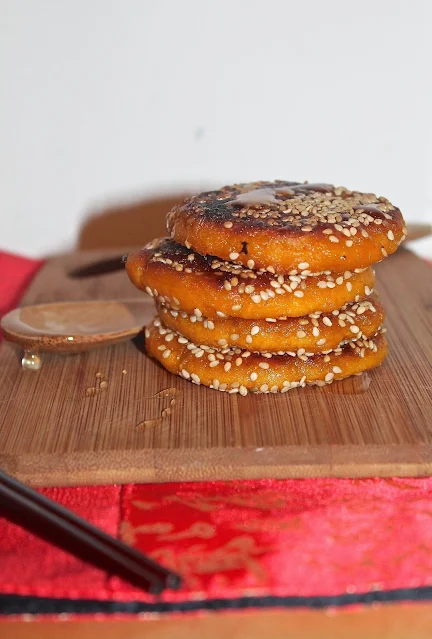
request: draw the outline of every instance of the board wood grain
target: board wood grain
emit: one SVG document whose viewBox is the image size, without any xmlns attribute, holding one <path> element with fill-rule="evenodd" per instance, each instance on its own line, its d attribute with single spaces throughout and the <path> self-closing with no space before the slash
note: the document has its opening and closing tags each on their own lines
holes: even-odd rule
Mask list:
<svg viewBox="0 0 432 639">
<path fill-rule="evenodd" d="M 66 356 L 45 354 L 40 372 L 21 370 L 19 348 L 4 342 L 0 348 L 0 464 L 3 469 L 34 485 L 72 485 L 90 483 L 145 482 L 216 479 L 324 476 L 415 476 L 432 474 L 432 322 L 432 271 L 428 265 L 404 249 L 377 266 L 378 290 L 386 311 L 390 354 L 383 367 L 371 372 L 371 384 L 366 392 L 351 395 L 338 392 L 337 384 L 323 389 L 313 387 L 291 391 L 282 395 L 231 395 L 196 386 L 169 374 L 143 353 L 140 339 L 90 352 Z M 107 253 L 86 252 L 51 259 L 39 273 L 22 301 L 24 305 L 63 300 L 141 298 L 123 272 L 79 279 L 68 276 L 71 270 L 104 257 Z M 172 386 L 181 392 L 172 416 L 156 426 L 137 429 L 139 422 L 159 416 L 170 400 L 153 395 Z M 94 385 L 96 373 L 102 373 L 109 383 L 106 390 L 90 398 L 85 392 Z M 149 318 L 155 312 L 149 301 Z"/>
</svg>

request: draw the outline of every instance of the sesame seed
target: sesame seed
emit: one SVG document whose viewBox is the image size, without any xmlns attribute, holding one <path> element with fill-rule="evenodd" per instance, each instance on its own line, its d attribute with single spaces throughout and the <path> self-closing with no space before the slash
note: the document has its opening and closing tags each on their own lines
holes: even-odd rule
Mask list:
<svg viewBox="0 0 432 639">
<path fill-rule="evenodd" d="M 254 260 L 251 259 L 247 261 L 247 266 L 249 269 L 253 269 L 255 265 L 255 264 Z"/>
<path fill-rule="evenodd" d="M 391 241 L 395 240 L 394 239 L 394 235 L 392 231 L 390 229 L 387 234 L 388 239 Z"/>
<path fill-rule="evenodd" d="M 218 345 L 222 346 L 223 347 L 227 346 L 227 340 L 224 338 L 222 338 L 218 340 Z"/>
<path fill-rule="evenodd" d="M 333 366 L 332 371 L 333 369 L 333 373 L 337 374 L 341 374 L 342 373 L 342 369 L 341 368 L 337 366 Z"/>
<path fill-rule="evenodd" d="M 261 296 L 256 294 L 254 296 L 253 294 L 251 298 L 254 303 L 260 303 L 261 301 Z"/>
<path fill-rule="evenodd" d="M 252 336 L 251 335 L 247 335 L 245 339 L 246 343 L 251 344 L 253 340 Z"/>
<path fill-rule="evenodd" d="M 158 350 L 165 351 L 167 347 L 164 345 L 159 345 L 158 348 Z"/>
<path fill-rule="evenodd" d="M 353 241 L 351 240 L 347 240 L 345 243 L 347 247 L 352 247 L 353 245 Z"/>
<path fill-rule="evenodd" d="M 359 327 L 355 325 L 351 325 L 350 327 L 350 331 L 355 334 L 356 334 L 360 331 Z"/>
<path fill-rule="evenodd" d="M 260 330 L 258 326 L 253 326 L 251 330 L 251 335 L 255 335 L 259 333 Z"/>
<path fill-rule="evenodd" d="M 215 360 L 211 362 L 210 362 L 209 366 L 213 368 L 214 367 L 219 365 L 220 361 L 220 360 L 217 359 Z"/>
<path fill-rule="evenodd" d="M 235 260 L 239 257 L 239 253 L 235 252 L 231 252 L 229 255 L 229 257 L 231 260 Z"/>
<path fill-rule="evenodd" d="M 381 252 L 384 257 L 388 257 L 388 254 L 386 250 L 382 247 L 381 250 Z"/>
<path fill-rule="evenodd" d="M 238 305 L 234 305 L 230 308 L 232 308 L 232 311 L 236 312 L 240 310 L 241 310 L 242 306 L 237 304 Z"/>
<path fill-rule="evenodd" d="M 194 311 L 195 316 L 200 318 L 201 316 L 202 318 L 202 313 L 199 308 L 195 308 Z"/>
<path fill-rule="evenodd" d="M 243 360 L 242 359 L 241 357 L 237 357 L 235 361 L 235 363 L 238 367 L 239 366 L 241 365 Z"/>
<path fill-rule="evenodd" d="M 212 320 L 208 320 L 207 323 L 207 328 L 210 330 L 214 330 L 214 324 Z"/>
<path fill-rule="evenodd" d="M 268 390 L 268 386 L 267 384 L 263 384 L 263 385 L 259 387 L 261 388 L 259 390 L 262 392 L 266 392 Z"/>
<path fill-rule="evenodd" d="M 344 280 L 343 276 L 339 276 L 336 280 L 336 284 L 340 285 L 342 284 Z"/>
<path fill-rule="evenodd" d="M 170 355 L 171 354 L 171 350 L 170 349 L 166 349 L 163 353 L 162 357 L 164 358 L 168 358 Z"/>
<path fill-rule="evenodd" d="M 329 317 L 325 316 L 324 316 L 322 320 L 325 325 L 330 327 L 332 326 L 332 322 Z"/>
<path fill-rule="evenodd" d="M 299 297 L 297 298 L 302 298 L 304 295 L 303 291 L 299 290 L 297 290 L 294 292 L 294 296 Z"/>
<path fill-rule="evenodd" d="M 196 384 L 200 384 L 200 380 L 199 376 L 194 373 L 191 374 L 191 378 Z"/>
<path fill-rule="evenodd" d="M 240 395 L 245 396 L 249 393 L 244 385 L 242 385 L 239 387 L 239 391 Z"/>
<path fill-rule="evenodd" d="M 326 382 L 328 382 L 332 380 L 333 380 L 334 376 L 334 373 L 330 373 L 326 374 L 325 378 L 324 378 Z"/>
<path fill-rule="evenodd" d="M 150 333 L 149 329 L 146 328 L 145 331 L 145 337 L 148 339 L 150 337 Z"/>
<path fill-rule="evenodd" d="M 145 289 L 149 296 L 153 297 L 153 292 L 149 286 L 146 286 Z"/>
<path fill-rule="evenodd" d="M 298 330 L 300 331 L 297 331 L 296 335 L 298 338 L 302 338 L 306 337 L 306 333 L 302 330 Z"/>
<path fill-rule="evenodd" d="M 230 338 L 232 342 L 233 341 L 237 341 L 239 339 L 239 335 L 237 334 L 231 334 Z"/>
<path fill-rule="evenodd" d="M 252 372 L 250 376 L 251 381 L 256 381 L 258 376 L 256 372 Z"/>
<path fill-rule="evenodd" d="M 229 221 L 225 221 L 224 223 L 224 227 L 227 228 L 232 228 L 233 224 L 233 222 Z"/>
<path fill-rule="evenodd" d="M 165 336 L 165 341 L 168 342 L 172 341 L 174 338 L 174 334 L 172 333 L 170 333 Z"/>
<path fill-rule="evenodd" d="M 225 280 L 224 282 L 224 286 L 225 290 L 230 291 L 232 289 L 231 284 L 229 281 Z"/>
<path fill-rule="evenodd" d="M 336 236 L 332 235 L 330 235 L 329 238 L 330 241 L 334 243 L 338 243 L 339 241 L 339 240 Z"/>
<path fill-rule="evenodd" d="M 346 283 L 346 290 L 347 288 L 348 292 L 351 292 L 353 287 L 352 288 L 352 283 L 348 281 Z"/>
<path fill-rule="evenodd" d="M 184 378 L 189 379 L 190 377 L 190 376 L 189 372 L 185 369 L 181 369 L 181 374 Z"/>
<path fill-rule="evenodd" d="M 224 369 L 227 373 L 230 370 L 231 366 L 231 362 L 226 362 L 224 365 Z"/>
<path fill-rule="evenodd" d="M 260 362 L 259 365 L 259 367 L 265 370 L 269 368 L 269 364 L 265 362 Z"/>
<path fill-rule="evenodd" d="M 318 337 L 320 333 L 319 329 L 317 327 L 313 327 L 312 332 L 313 336 Z"/>
<path fill-rule="evenodd" d="M 366 295 L 368 296 L 371 295 L 372 291 L 368 286 L 365 286 L 364 290 Z"/>
<path fill-rule="evenodd" d="M 325 344 L 326 340 L 325 338 L 321 338 L 318 342 L 317 340 L 317 345 L 320 346 L 324 344 Z"/>
<path fill-rule="evenodd" d="M 301 262 L 303 263 L 299 263 L 298 266 L 299 269 L 302 270 L 309 268 L 309 263 L 305 262 Z"/>
</svg>

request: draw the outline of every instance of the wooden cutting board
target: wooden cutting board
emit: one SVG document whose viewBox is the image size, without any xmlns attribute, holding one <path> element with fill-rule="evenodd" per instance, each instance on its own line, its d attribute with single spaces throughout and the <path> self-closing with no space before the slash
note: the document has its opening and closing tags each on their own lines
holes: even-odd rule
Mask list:
<svg viewBox="0 0 432 639">
<path fill-rule="evenodd" d="M 8 472 L 35 485 L 70 485 L 75 484 L 249 478 L 273 478 L 319 476 L 416 476 L 432 474 L 432 269 L 424 262 L 403 249 L 377 267 L 378 289 L 386 309 L 390 355 L 382 367 L 370 373 L 371 383 L 367 391 L 356 394 L 341 393 L 337 383 L 323 389 L 313 387 L 291 391 L 282 395 L 231 395 L 196 386 L 169 374 L 142 352 L 142 344 L 129 342 L 74 356 L 45 355 L 40 372 L 21 370 L 19 349 L 4 342 L 0 349 L 0 465 Z M 68 277 L 72 269 L 103 257 L 94 252 L 51 259 L 40 272 L 27 292 L 23 305 L 61 300 L 130 298 L 142 296 L 129 282 L 124 271 L 79 280 Z M 159 425 L 137 430 L 137 423 L 159 416 L 170 400 L 153 397 L 157 392 L 174 386 L 181 394 L 172 416 Z M 107 390 L 93 397 L 86 396 L 86 389 L 94 385 L 97 372 L 103 373 L 109 382 Z M 149 319 L 154 309 L 149 302 Z"/>
</svg>

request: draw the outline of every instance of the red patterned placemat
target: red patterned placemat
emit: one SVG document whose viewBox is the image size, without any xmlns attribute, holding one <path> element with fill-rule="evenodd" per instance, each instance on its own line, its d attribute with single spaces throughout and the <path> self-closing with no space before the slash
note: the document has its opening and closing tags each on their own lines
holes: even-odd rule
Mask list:
<svg viewBox="0 0 432 639">
<path fill-rule="evenodd" d="M 159 597 L 151 596 L 75 559 L 4 520 L 0 524 L 0 593 L 72 599 L 147 603 L 160 608 L 160 604 L 223 600 L 230 602 L 245 598 L 266 598 L 302 598 L 351 596 L 343 603 L 356 601 L 355 594 L 377 593 L 401 589 L 425 588 L 432 585 L 432 506 L 432 479 L 310 479 L 158 484 L 46 489 L 42 491 L 111 533 L 116 534 L 162 563 L 179 571 L 185 577 L 185 587 L 179 592 L 167 592 Z"/>
</svg>

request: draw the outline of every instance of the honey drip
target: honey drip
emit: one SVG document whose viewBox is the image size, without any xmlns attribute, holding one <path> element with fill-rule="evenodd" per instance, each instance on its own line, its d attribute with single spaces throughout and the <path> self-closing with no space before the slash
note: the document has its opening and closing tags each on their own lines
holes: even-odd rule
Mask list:
<svg viewBox="0 0 432 639">
<path fill-rule="evenodd" d="M 160 391 L 153 395 L 152 398 L 170 398 L 169 406 L 164 408 L 161 412 L 160 416 L 156 418 L 150 419 L 145 420 L 136 425 L 136 430 L 143 430 L 148 427 L 152 427 L 160 425 L 164 420 L 172 415 L 174 408 L 181 393 L 177 388 L 171 387 Z"/>
</svg>

